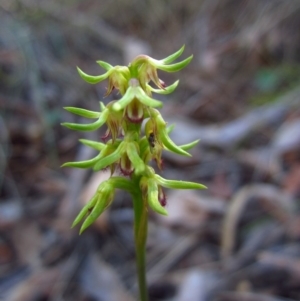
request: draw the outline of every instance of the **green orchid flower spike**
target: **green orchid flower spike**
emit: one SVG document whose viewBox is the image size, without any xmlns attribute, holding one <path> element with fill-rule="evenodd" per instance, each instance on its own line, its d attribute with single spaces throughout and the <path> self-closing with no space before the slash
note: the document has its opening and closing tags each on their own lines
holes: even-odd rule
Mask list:
<svg viewBox="0 0 300 301">
<path fill-rule="evenodd" d="M 152 97 L 152 93 L 161 94 L 170 94 L 178 87 L 179 80 L 168 86 L 158 77 L 158 70 L 169 72 L 176 72 L 188 65 L 192 59 L 191 56 L 179 62 L 173 63 L 184 52 L 184 46 L 177 51 L 163 60 L 157 60 L 145 55 L 139 55 L 127 66 L 114 66 L 102 61 L 96 61 L 106 72 L 101 75 L 92 76 L 87 74 L 77 67 L 79 74 L 87 83 L 96 84 L 104 80 L 108 80 L 108 85 L 105 97 L 115 89 L 120 92 L 120 99 L 111 101 L 106 105 L 101 101 L 99 111 L 92 111 L 81 108 L 65 107 L 67 111 L 85 118 L 96 120 L 91 123 L 80 124 L 76 123 L 62 123 L 62 125 L 72 130 L 81 131 L 94 131 L 105 125 L 107 129 L 101 141 L 93 141 L 81 138 L 81 143 L 98 151 L 98 155 L 88 160 L 77 162 L 70 162 L 63 164 L 64 167 L 91 168 L 95 171 L 100 171 L 109 167 L 111 174 L 110 178 L 100 184 L 95 194 L 79 213 L 72 226 L 76 226 L 81 223 L 80 233 L 87 229 L 112 203 L 117 189 L 125 190 L 132 196 L 134 213 L 134 229 L 140 297 L 141 301 L 148 300 L 146 283 L 145 252 L 147 233 L 148 208 L 162 215 L 167 215 L 165 189 L 206 189 L 204 185 L 191 182 L 165 179 L 156 173 L 154 168 L 149 166 L 152 160 L 156 162 L 158 168 L 162 170 L 162 155 L 164 150 L 183 156 L 191 156 L 188 151 L 197 144 L 199 140 L 183 145 L 176 145 L 169 135 L 175 126 L 168 126 L 158 110 L 164 103 Z"/>
</svg>

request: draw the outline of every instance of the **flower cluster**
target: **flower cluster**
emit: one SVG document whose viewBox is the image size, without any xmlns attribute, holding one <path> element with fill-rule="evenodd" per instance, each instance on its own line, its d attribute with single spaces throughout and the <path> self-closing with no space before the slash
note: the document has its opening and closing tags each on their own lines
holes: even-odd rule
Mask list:
<svg viewBox="0 0 300 301">
<path fill-rule="evenodd" d="M 171 64 L 183 53 L 184 47 L 165 59 L 157 60 L 145 55 L 138 56 L 127 66 L 114 66 L 102 61 L 96 61 L 107 72 L 98 76 L 88 75 L 78 68 L 79 75 L 87 82 L 91 84 L 96 84 L 108 78 L 107 96 L 115 89 L 121 94 L 120 99 L 112 101 L 105 106 L 101 101 L 99 112 L 91 111 L 79 108 L 69 107 L 64 108 L 70 112 L 96 121 L 88 124 L 66 123 L 61 124 L 71 129 L 79 131 L 91 131 L 96 130 L 105 124 L 107 129 L 102 142 L 82 139 L 79 142 L 100 152 L 98 155 L 90 160 L 66 163 L 62 166 L 82 168 L 92 168 L 96 171 L 109 168 L 112 176 L 106 181 L 100 184 L 94 196 L 90 201 L 81 211 L 75 220 L 73 226 L 85 218 L 80 231 L 81 232 L 94 222 L 101 213 L 111 204 L 116 189 L 125 189 L 134 196 L 140 194 L 153 210 L 161 214 L 167 215 L 166 206 L 166 197 L 162 187 L 180 189 L 204 189 L 206 186 L 196 183 L 183 181 L 167 180 L 159 176 L 149 164 L 151 160 L 155 161 L 160 170 L 162 166 L 162 151 L 166 150 L 184 156 L 190 156 L 188 150 L 196 145 L 198 141 L 179 146 L 174 143 L 168 135 L 174 127 L 168 127 L 161 114 L 157 109 L 163 106 L 162 102 L 152 97 L 152 93 L 167 94 L 173 92 L 178 84 L 178 80 L 168 87 L 158 76 L 157 70 L 169 72 L 175 72 L 185 67 L 191 61 L 192 56 L 180 62 Z M 114 176 L 116 170 L 120 170 L 123 176 Z M 151 82 L 156 88 L 151 86 Z"/>
</svg>

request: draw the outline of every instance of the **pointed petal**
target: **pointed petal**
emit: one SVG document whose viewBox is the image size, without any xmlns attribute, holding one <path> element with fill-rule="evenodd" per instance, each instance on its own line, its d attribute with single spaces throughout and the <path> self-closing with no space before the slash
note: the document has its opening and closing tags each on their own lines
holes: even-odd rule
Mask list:
<svg viewBox="0 0 300 301">
<path fill-rule="evenodd" d="M 61 123 L 61 125 L 71 129 L 73 130 L 84 131 L 92 131 L 97 129 L 101 127 L 106 121 L 109 112 L 108 110 L 106 111 L 101 113 L 100 117 L 99 118 L 96 122 L 88 124 L 67 123 Z"/>
<path fill-rule="evenodd" d="M 102 113 L 106 108 L 106 107 L 103 102 L 100 102 L 100 109 Z"/>
<path fill-rule="evenodd" d="M 200 140 L 199 139 L 192 142 L 187 144 L 181 145 L 178 147 L 186 151 L 190 150 L 191 149 L 197 145 Z"/>
<path fill-rule="evenodd" d="M 155 117 L 156 124 L 157 130 L 157 135 L 159 139 L 157 140 L 161 141 L 161 142 L 167 150 L 171 151 L 180 155 L 187 156 L 191 157 L 191 155 L 184 150 L 177 146 L 171 139 L 168 134 L 168 130 L 166 127 L 166 123 L 162 117 L 160 113 L 157 113 Z M 148 124 L 147 122 L 146 126 L 146 128 Z"/>
<path fill-rule="evenodd" d="M 80 116 L 88 118 L 100 118 L 98 117 L 102 114 L 99 112 L 97 112 L 84 109 L 73 107 L 64 107 L 65 111 L 66 109 L 67 111 Z"/>
<path fill-rule="evenodd" d="M 149 148 L 149 143 L 146 136 L 145 136 L 139 141 L 140 157 L 146 164 L 151 160 L 152 155 Z"/>
<path fill-rule="evenodd" d="M 80 229 L 80 235 L 85 230 L 93 223 L 96 221 L 96 220 L 110 204 L 111 202 L 111 200 L 109 200 L 110 196 L 110 191 L 106 190 L 100 192 L 99 194 L 97 191 L 97 201 L 92 211 L 88 216 L 82 225 Z"/>
<path fill-rule="evenodd" d="M 180 62 L 173 64 L 169 65 L 165 65 L 161 64 L 157 66 L 157 70 L 158 69 L 168 72 L 176 72 L 182 69 L 188 65 L 192 59 L 193 57 L 193 55 L 191 55 L 191 56 Z"/>
<path fill-rule="evenodd" d="M 109 75 L 107 71 L 105 74 L 97 76 L 92 76 L 85 73 L 78 67 L 77 68 L 78 72 L 82 79 L 91 84 L 95 84 L 100 82 L 101 81 L 105 80 Z"/>
<path fill-rule="evenodd" d="M 124 147 L 124 143 L 121 143 L 115 151 L 107 156 L 102 158 L 98 161 L 94 167 L 94 171 L 97 171 L 107 167 L 108 166 L 112 164 L 117 162 L 120 158 L 122 154 Z"/>
<path fill-rule="evenodd" d="M 141 174 L 145 169 L 145 165 L 143 161 L 140 157 L 136 147 L 135 143 L 131 142 L 127 144 L 126 150 L 128 157 L 132 163 L 135 169 L 136 174 Z"/>
<path fill-rule="evenodd" d="M 136 96 L 139 100 L 142 103 L 147 106 L 153 107 L 157 107 L 161 108 L 163 105 L 163 103 L 161 101 L 154 99 L 150 97 L 145 93 L 141 87 L 137 87 L 136 90 Z"/>
<path fill-rule="evenodd" d="M 178 154 L 180 155 L 187 156 L 191 157 L 191 155 L 181 148 L 174 143 L 170 138 L 167 133 L 166 129 L 162 130 L 160 130 L 159 135 L 161 140 L 163 144 L 168 150 Z"/>
<path fill-rule="evenodd" d="M 98 154 L 97 156 L 92 159 L 83 161 L 73 162 L 68 162 L 64 163 L 61 167 L 67 167 L 84 168 L 90 168 L 95 165 L 97 161 L 101 158 L 101 154 Z"/>
<path fill-rule="evenodd" d="M 156 174 L 154 176 L 156 180 L 161 186 L 172 189 L 206 189 L 207 187 L 205 185 L 197 183 L 184 181 L 172 180 L 168 180 L 163 178 Z"/>
<path fill-rule="evenodd" d="M 105 144 L 100 142 L 84 139 L 79 139 L 79 141 L 85 145 L 90 147 L 99 151 L 103 150 L 105 148 Z"/>
<path fill-rule="evenodd" d="M 169 125 L 166 129 L 167 133 L 169 134 L 174 130 L 175 126 L 175 124 L 171 124 L 173 125 Z"/>
<path fill-rule="evenodd" d="M 95 62 L 97 62 L 97 64 L 98 64 L 107 71 L 108 71 L 113 68 L 113 66 L 106 62 L 99 60 Z"/>
<path fill-rule="evenodd" d="M 132 183 L 129 179 L 123 177 L 117 176 L 113 176 L 115 177 L 111 177 L 108 181 L 117 189 L 120 189 L 125 190 L 130 193 L 134 193 L 135 189 L 136 190 Z"/>
<path fill-rule="evenodd" d="M 173 85 L 168 86 L 163 89 L 157 89 L 153 88 L 149 85 L 147 85 L 150 89 L 151 91 L 155 93 L 160 94 L 166 95 L 172 93 L 176 88 L 178 86 L 179 80 L 178 80 L 172 84 Z"/>
<path fill-rule="evenodd" d="M 185 45 L 183 45 L 178 51 L 165 58 L 161 60 L 164 64 L 169 64 L 179 57 L 183 52 L 185 48 Z"/>
<path fill-rule="evenodd" d="M 115 111 L 119 111 L 123 109 L 133 100 L 134 96 L 134 91 L 132 87 L 129 87 L 126 92 L 121 99 L 117 101 L 113 104 L 112 109 Z"/>
<path fill-rule="evenodd" d="M 82 208 L 80 212 L 75 219 L 71 227 L 72 228 L 76 226 L 86 215 L 94 206 L 96 204 L 97 198 L 95 194 L 90 201 Z"/>
</svg>

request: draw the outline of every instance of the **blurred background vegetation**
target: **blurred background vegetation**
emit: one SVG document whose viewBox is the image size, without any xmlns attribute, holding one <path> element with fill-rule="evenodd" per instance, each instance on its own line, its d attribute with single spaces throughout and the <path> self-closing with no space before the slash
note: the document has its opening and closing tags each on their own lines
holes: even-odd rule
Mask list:
<svg viewBox="0 0 300 301">
<path fill-rule="evenodd" d="M 92 86 L 82 81 L 76 70 L 76 65 L 89 74 L 102 74 L 95 60 L 102 60 L 114 65 L 127 65 L 136 55 L 144 53 L 160 60 L 186 44 L 185 56 L 194 55 L 192 63 L 178 74 L 159 74 L 168 85 L 180 78 L 180 85 L 172 96 L 160 97 L 165 103 L 163 112 L 170 123 L 176 123 L 173 139 L 180 143 L 200 138 L 200 144 L 193 152 L 193 158 L 188 160 L 164 154 L 165 177 L 198 181 L 210 187 L 206 192 L 168 192 L 168 217 L 151 216 L 148 247 L 148 277 L 151 300 L 197 301 L 250 300 L 263 301 L 300 300 L 299 238 L 300 152 L 300 0 L 114 0 L 0 0 L 0 300 L 17 301 L 74 300 L 133 300 L 136 293 L 131 203 L 128 196 L 119 194 L 110 211 L 102 217 L 96 225 L 80 237 L 70 227 L 73 217 L 93 193 L 97 184 L 107 176 L 105 172 L 92 175 L 90 171 L 60 169 L 60 165 L 67 161 L 89 159 L 94 153 L 78 144 L 78 138 L 100 139 L 105 129 L 91 134 L 73 132 L 60 126 L 61 122 L 84 121 L 64 111 L 63 106 L 75 106 L 98 111 L 100 101 L 108 102 L 119 95 L 115 94 L 103 99 L 107 82 Z"/>
</svg>

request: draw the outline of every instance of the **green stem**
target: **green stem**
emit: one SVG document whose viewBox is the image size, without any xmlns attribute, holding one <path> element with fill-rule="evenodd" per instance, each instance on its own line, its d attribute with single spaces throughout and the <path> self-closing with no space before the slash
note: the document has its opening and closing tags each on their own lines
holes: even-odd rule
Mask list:
<svg viewBox="0 0 300 301">
<path fill-rule="evenodd" d="M 140 301 L 148 301 L 148 294 L 146 276 L 146 247 L 147 233 L 148 217 L 147 204 L 146 200 L 142 198 L 142 193 L 140 192 L 133 196 L 134 218 L 134 231 L 136 254 L 136 259 L 138 279 L 139 288 L 140 296 Z"/>
</svg>

